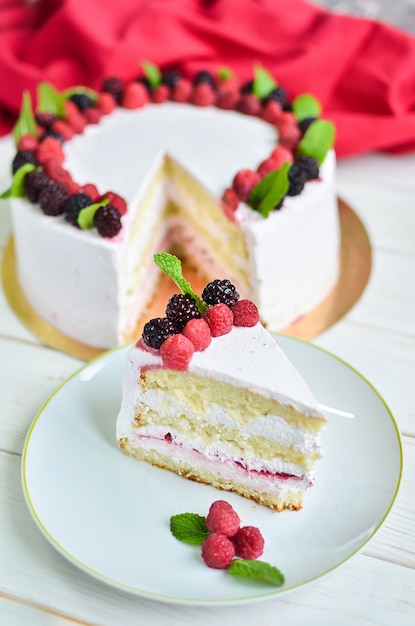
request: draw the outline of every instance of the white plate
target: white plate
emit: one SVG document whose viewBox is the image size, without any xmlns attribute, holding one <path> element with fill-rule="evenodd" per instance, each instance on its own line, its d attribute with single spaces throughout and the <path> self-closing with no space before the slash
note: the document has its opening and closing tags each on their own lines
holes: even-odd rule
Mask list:
<svg viewBox="0 0 415 626">
<path fill-rule="evenodd" d="M 28 506 L 38 526 L 53 546 L 75 565 L 102 581 L 123 590 L 156 600 L 189 604 L 241 603 L 273 597 L 310 583 L 335 569 L 359 551 L 382 525 L 397 495 L 402 469 L 402 449 L 397 427 L 389 410 L 375 389 L 350 366 L 328 353 L 310 344 L 292 338 L 278 337 L 282 347 L 307 381 L 320 403 L 354 413 L 354 419 L 330 415 L 323 437 L 325 456 L 319 465 L 317 483 L 306 494 L 302 511 L 277 513 L 236 495 L 218 491 L 125 456 L 118 448 L 115 439 L 115 423 L 121 395 L 121 381 L 127 348 L 108 352 L 88 364 L 60 387 L 38 413 L 26 439 L 22 464 L 23 487 Z M 205 515 L 212 501 L 225 498 L 235 507 L 245 525 L 258 525 L 265 538 L 265 551 L 261 559 L 278 567 L 286 576 L 285 586 L 278 588 L 236 579 L 226 572 L 207 568 L 200 557 L 200 549 L 180 542 L 171 535 L 168 524 L 171 515 L 188 511 Z"/>
</svg>

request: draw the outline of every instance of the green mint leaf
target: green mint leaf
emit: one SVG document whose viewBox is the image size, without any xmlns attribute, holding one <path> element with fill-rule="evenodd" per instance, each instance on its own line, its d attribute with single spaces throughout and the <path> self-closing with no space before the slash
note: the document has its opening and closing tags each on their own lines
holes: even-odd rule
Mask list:
<svg viewBox="0 0 415 626">
<path fill-rule="evenodd" d="M 251 207 L 258 212 L 266 219 L 272 211 L 278 204 L 286 194 L 289 188 L 288 172 L 292 163 L 284 163 L 281 168 L 269 174 L 253 188 L 250 194 L 248 202 Z"/>
<path fill-rule="evenodd" d="M 154 260 L 157 266 L 169 276 L 176 284 L 182 292 L 184 294 L 188 294 L 194 298 L 197 308 L 202 315 L 206 311 L 207 306 L 197 295 L 192 289 L 190 283 L 183 277 L 181 261 L 176 256 L 169 253 L 159 253 L 154 255 Z"/>
<path fill-rule="evenodd" d="M 50 83 L 45 81 L 40 83 L 38 87 L 38 105 L 37 110 L 40 112 L 46 112 L 51 113 L 59 117 L 64 117 L 65 113 L 63 105 L 64 98 L 62 96 Z"/>
<path fill-rule="evenodd" d="M 25 178 L 28 173 L 36 169 L 36 166 L 31 163 L 26 163 L 15 172 L 13 176 L 11 187 L 3 192 L 0 196 L 1 199 L 14 198 L 22 198 L 26 196 L 25 189 Z"/>
<path fill-rule="evenodd" d="M 255 64 L 254 69 L 254 78 L 252 90 L 253 94 L 255 95 L 260 99 L 266 98 L 271 91 L 277 87 L 277 83 L 271 75 L 259 64 Z"/>
<path fill-rule="evenodd" d="M 182 514 L 173 515 L 170 519 L 170 529 L 175 538 L 186 543 L 193 545 L 201 545 L 209 533 L 206 526 L 206 518 L 194 513 L 184 513 Z"/>
<path fill-rule="evenodd" d="M 16 146 L 21 136 L 28 134 L 36 137 L 37 134 L 35 117 L 33 112 L 32 103 L 30 92 L 26 90 L 23 94 L 21 108 L 19 117 L 13 129 L 13 135 Z"/>
<path fill-rule="evenodd" d="M 78 226 L 82 229 L 89 229 L 93 228 L 94 224 L 94 218 L 95 214 L 99 208 L 105 206 L 109 203 L 109 199 L 107 197 L 101 201 L 90 205 L 81 209 L 78 215 L 77 222 Z"/>
<path fill-rule="evenodd" d="M 162 75 L 158 66 L 148 61 L 144 60 L 141 63 L 144 74 L 149 81 L 150 85 L 153 89 L 157 87 L 161 84 L 162 80 Z"/>
<path fill-rule="evenodd" d="M 329 149 L 333 146 L 335 138 L 335 128 L 332 122 L 325 120 L 317 120 L 312 124 L 310 125 L 297 147 L 296 156 L 309 156 L 315 158 L 318 162 L 321 165 Z"/>
<path fill-rule="evenodd" d="M 227 570 L 232 575 L 249 579 L 252 579 L 279 587 L 283 585 L 285 580 L 284 575 L 275 567 L 263 561 L 255 560 L 234 559 L 228 567 Z"/>
<path fill-rule="evenodd" d="M 221 67 L 218 71 L 218 78 L 221 80 L 225 80 L 233 77 L 234 76 L 234 72 L 229 68 L 225 67 Z"/>
<path fill-rule="evenodd" d="M 312 117 L 318 118 L 321 113 L 321 106 L 319 102 L 315 97 L 310 94 L 305 93 L 298 96 L 292 101 L 292 106 L 293 112 L 295 116 L 298 121 L 302 121 L 304 119 Z"/>
<path fill-rule="evenodd" d="M 63 91 L 60 95 L 62 101 L 69 99 L 72 95 L 79 94 L 86 94 L 94 103 L 98 100 L 98 95 L 96 91 L 90 88 L 83 86 L 75 86 Z"/>
</svg>

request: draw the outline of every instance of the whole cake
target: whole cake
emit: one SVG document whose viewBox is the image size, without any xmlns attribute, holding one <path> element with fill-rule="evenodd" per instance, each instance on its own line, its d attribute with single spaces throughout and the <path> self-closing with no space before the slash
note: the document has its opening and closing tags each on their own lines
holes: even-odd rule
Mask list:
<svg viewBox="0 0 415 626">
<path fill-rule="evenodd" d="M 106 79 L 101 93 L 75 88 L 59 95 L 48 83 L 40 85 L 38 110 L 34 116 L 27 93 L 15 132 L 17 151 L 13 164 L 13 185 L 3 196 L 10 200 L 19 282 L 31 306 L 44 319 L 67 336 L 94 347 L 107 348 L 135 340 L 137 323 L 156 291 L 160 271 L 151 263 L 154 252 L 169 249 L 190 260 L 207 280 L 227 275 L 243 298 L 250 298 L 258 305 L 262 322 L 271 330 L 280 330 L 315 307 L 329 292 L 338 279 L 340 234 L 335 189 L 335 162 L 332 124 L 320 118 L 318 101 L 306 94 L 289 100 L 283 88 L 261 68 L 256 67 L 253 80 L 243 85 L 223 71 L 214 77 L 203 70 L 191 81 L 171 71 L 163 74 L 147 62 L 145 75 L 123 86 L 117 78 Z"/>
<path fill-rule="evenodd" d="M 320 431 L 325 421 L 317 402 L 302 378 L 280 348 L 278 343 L 260 323 L 256 306 L 249 300 L 241 299 L 229 280 L 215 280 L 205 286 L 201 300 L 180 277 L 179 260 L 169 255 L 156 255 L 157 263 L 174 278 L 184 293 L 173 296 L 167 303 L 165 317 L 149 320 L 144 327 L 142 338 L 129 350 L 124 377 L 122 403 L 116 424 L 116 434 L 120 447 L 129 455 L 196 481 L 234 492 L 277 510 L 301 508 L 304 491 L 314 482 L 316 461 L 321 457 Z"/>
</svg>

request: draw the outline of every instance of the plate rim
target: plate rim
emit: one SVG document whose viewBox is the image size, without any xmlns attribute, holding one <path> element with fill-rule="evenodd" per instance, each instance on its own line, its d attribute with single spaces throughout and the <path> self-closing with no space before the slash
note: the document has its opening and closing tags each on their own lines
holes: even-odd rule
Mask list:
<svg viewBox="0 0 415 626">
<path fill-rule="evenodd" d="M 342 358 L 328 350 L 307 340 L 278 333 L 271 333 L 276 340 L 284 342 L 305 344 L 308 348 L 315 349 L 336 360 L 350 370 L 368 386 L 384 407 L 394 429 L 399 455 L 399 469 L 397 479 L 389 505 L 382 516 L 361 544 L 344 558 L 322 572 L 313 576 L 304 582 L 297 583 L 287 588 L 283 587 L 273 588 L 253 596 L 233 598 L 202 599 L 179 597 L 139 589 L 135 586 L 118 581 L 96 570 L 73 555 L 63 547 L 42 522 L 31 499 L 26 477 L 26 462 L 32 434 L 45 409 L 64 387 L 86 370 L 97 362 L 110 360 L 113 355 L 123 351 L 127 354 L 133 343 L 117 347 L 99 354 L 76 370 L 58 386 L 43 403 L 35 415 L 26 435 L 22 452 L 21 467 L 21 481 L 24 498 L 30 513 L 38 528 L 51 546 L 70 563 L 99 582 L 104 583 L 117 590 L 129 593 L 136 597 L 171 604 L 191 606 L 210 606 L 239 605 L 274 599 L 310 586 L 318 580 L 322 580 L 337 570 L 361 552 L 380 530 L 389 516 L 394 506 L 399 493 L 403 474 L 403 447 L 401 434 L 396 420 L 391 410 L 383 397 L 376 387 L 355 367 Z"/>
</svg>

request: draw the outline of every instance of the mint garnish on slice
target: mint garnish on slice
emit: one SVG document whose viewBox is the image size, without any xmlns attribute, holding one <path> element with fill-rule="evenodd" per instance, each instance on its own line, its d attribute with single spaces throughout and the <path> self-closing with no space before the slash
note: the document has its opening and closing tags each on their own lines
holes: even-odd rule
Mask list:
<svg viewBox="0 0 415 626">
<path fill-rule="evenodd" d="M 154 260 L 157 266 L 169 276 L 176 284 L 182 292 L 184 294 L 188 294 L 193 298 L 200 313 L 202 314 L 207 310 L 207 306 L 197 295 L 192 289 L 190 283 L 183 277 L 181 261 L 176 256 L 169 253 L 159 253 L 154 255 Z"/>
<path fill-rule="evenodd" d="M 93 228 L 94 224 L 94 217 L 98 209 L 105 206 L 109 203 L 109 199 L 106 198 L 101 201 L 90 205 L 81 209 L 78 215 L 77 222 L 78 226 L 82 229 L 89 229 Z"/>
<path fill-rule="evenodd" d="M 158 66 L 151 62 L 146 60 L 140 61 L 145 76 L 148 80 L 151 87 L 153 89 L 157 87 L 161 84 L 162 80 L 162 75 Z"/>
<path fill-rule="evenodd" d="M 16 146 L 21 136 L 28 134 L 36 137 L 37 134 L 35 117 L 33 112 L 31 96 L 29 91 L 24 91 L 22 99 L 22 103 L 19 117 L 13 129 L 13 136 Z"/>
<path fill-rule="evenodd" d="M 253 94 L 257 96 L 260 99 L 262 99 L 269 95 L 270 92 L 278 86 L 276 82 L 269 72 L 268 72 L 259 64 L 255 64 L 254 69 L 254 77 L 252 89 Z"/>
<path fill-rule="evenodd" d="M 317 120 L 309 126 L 297 147 L 296 156 L 309 156 L 315 158 L 318 162 L 321 165 L 329 149 L 333 146 L 335 137 L 335 128 L 333 123 L 327 120 Z"/>
<path fill-rule="evenodd" d="M 11 187 L 3 192 L 0 196 L 1 199 L 14 198 L 22 198 L 26 196 L 25 189 L 25 178 L 28 173 L 36 169 L 35 165 L 31 163 L 26 163 L 15 172 L 13 176 Z"/>
<path fill-rule="evenodd" d="M 87 95 L 94 103 L 98 100 L 98 95 L 96 91 L 90 88 L 83 86 L 75 86 L 63 91 L 60 95 L 62 101 L 69 99 L 73 95 L 78 94 L 82 94 Z"/>
<path fill-rule="evenodd" d="M 170 519 L 170 529 L 175 538 L 186 543 L 193 545 L 202 545 L 204 540 L 209 534 L 206 525 L 206 518 L 195 513 L 184 513 L 182 514 L 173 515 Z"/>
<path fill-rule="evenodd" d="M 228 567 L 227 570 L 232 575 L 248 579 L 253 579 L 262 582 L 271 584 L 275 586 L 282 586 L 285 580 L 284 576 L 279 569 L 263 561 L 255 560 L 234 559 Z"/>
<path fill-rule="evenodd" d="M 39 84 L 38 89 L 38 105 L 37 110 L 40 112 L 47 112 L 55 115 L 61 118 L 65 116 L 65 112 L 63 102 L 65 98 L 48 82 L 44 81 Z"/>
<path fill-rule="evenodd" d="M 307 118 L 318 118 L 321 113 L 321 106 L 319 102 L 315 97 L 310 94 L 305 93 L 298 96 L 292 101 L 292 109 L 297 121 L 301 121 Z"/>
<path fill-rule="evenodd" d="M 262 179 L 251 191 L 248 202 L 251 207 L 258 212 L 266 219 L 271 212 L 278 204 L 286 194 L 289 188 L 288 172 L 292 163 L 284 163 L 280 169 L 272 172 Z"/>
</svg>

